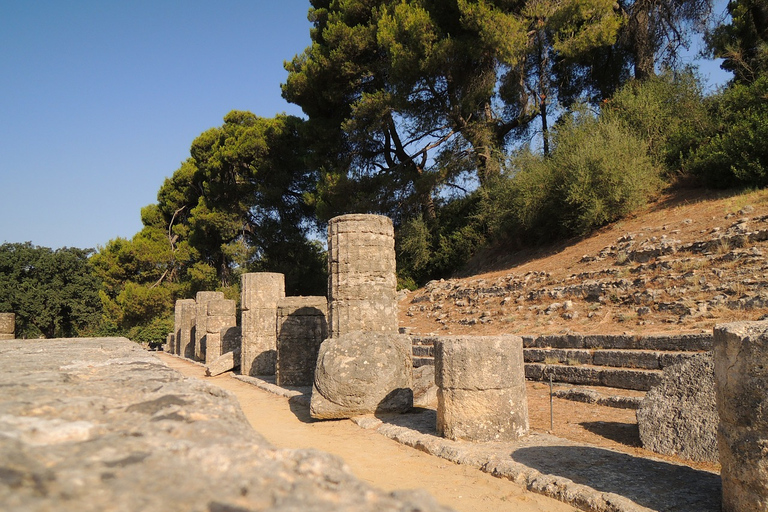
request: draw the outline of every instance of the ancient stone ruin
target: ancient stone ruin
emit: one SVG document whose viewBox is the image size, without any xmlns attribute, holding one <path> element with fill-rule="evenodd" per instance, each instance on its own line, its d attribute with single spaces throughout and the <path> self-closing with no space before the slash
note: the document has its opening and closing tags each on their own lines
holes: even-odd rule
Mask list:
<svg viewBox="0 0 768 512">
<path fill-rule="evenodd" d="M 277 273 L 247 273 L 242 275 L 241 305 L 242 311 L 241 323 L 242 337 L 241 360 L 241 374 L 250 376 L 263 375 L 274 375 L 276 366 L 277 334 L 277 303 L 285 297 L 284 275 Z"/>
<path fill-rule="evenodd" d="M 222 299 L 215 299 L 207 302 L 205 326 L 206 327 L 204 359 L 207 362 L 215 360 L 225 353 L 222 342 L 222 332 L 226 332 L 231 328 L 236 327 L 237 322 L 236 307 L 236 303 L 234 300 Z"/>
<path fill-rule="evenodd" d="M 329 284 L 328 289 L 330 337 L 335 337 L 357 330 L 371 332 L 398 333 L 398 324 L 396 294 L 396 266 L 394 244 L 394 232 L 392 221 L 387 217 L 378 215 L 352 214 L 332 218 L 328 225 Z"/>
<path fill-rule="evenodd" d="M 10 340 L 15 338 L 15 313 L 0 313 L 0 340 Z"/>
<path fill-rule="evenodd" d="M 718 432 L 718 444 L 721 467 L 722 491 L 722 508 L 724 512 L 768 510 L 768 458 L 766 454 L 768 437 L 768 322 L 738 322 L 716 326 L 714 330 L 714 367 L 717 408 L 720 420 Z"/>
<path fill-rule="evenodd" d="M 208 330 L 207 326 L 208 318 L 208 303 L 213 300 L 223 300 L 225 295 L 221 292 L 202 291 L 197 292 L 195 302 L 196 307 L 195 320 L 196 320 L 194 340 L 194 359 L 198 361 L 204 361 L 206 356 L 206 347 Z"/>
<path fill-rule="evenodd" d="M 314 379 L 314 371 L 320 345 L 327 336 L 327 301 L 325 297 L 287 297 L 280 300 L 277 307 L 277 341 L 276 384 L 282 386 L 311 386 Z"/>
<path fill-rule="evenodd" d="M 437 428 L 438 434 L 452 440 L 486 441 L 511 441 L 528 434 L 529 425 L 523 359 L 522 338 L 510 335 L 502 336 L 490 336 L 438 337 L 435 347 L 435 379 L 438 387 Z"/>
<path fill-rule="evenodd" d="M 195 352 L 194 345 L 196 327 L 196 303 L 194 299 L 182 299 L 176 302 L 176 309 L 178 316 L 178 321 L 176 325 L 178 330 L 176 334 L 178 355 L 191 359 L 194 359 Z"/>
</svg>

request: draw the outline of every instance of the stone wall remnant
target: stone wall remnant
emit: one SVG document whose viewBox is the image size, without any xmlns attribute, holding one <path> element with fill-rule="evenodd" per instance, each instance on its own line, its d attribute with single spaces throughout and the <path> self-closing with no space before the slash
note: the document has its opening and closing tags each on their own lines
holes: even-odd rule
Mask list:
<svg viewBox="0 0 768 512">
<path fill-rule="evenodd" d="M 320 347 L 310 403 L 310 414 L 315 419 L 349 418 L 357 415 L 387 412 L 407 412 L 413 405 L 411 340 L 407 335 L 354 331 L 335 338 L 327 338 Z"/>
<path fill-rule="evenodd" d="M 196 322 L 194 342 L 194 359 L 198 361 L 204 361 L 206 353 L 205 347 L 207 339 L 207 323 L 208 319 L 207 306 L 209 301 L 214 300 L 223 300 L 225 295 L 221 292 L 207 291 L 201 291 L 196 293 Z"/>
<path fill-rule="evenodd" d="M 242 336 L 241 326 L 233 326 L 221 329 L 220 334 L 222 348 L 221 346 L 222 355 L 232 351 L 241 349 Z M 237 364 L 239 367 L 239 356 Z"/>
<path fill-rule="evenodd" d="M 636 414 L 640 437 L 644 448 L 661 454 L 678 456 L 700 462 L 718 462 L 717 434 L 718 418 L 715 398 L 714 367 L 711 353 L 701 353 L 682 363 L 665 368 L 661 384 L 652 388 L 641 402 Z"/>
<path fill-rule="evenodd" d="M 768 459 L 765 453 L 768 442 L 768 322 L 737 322 L 714 326 L 714 371 L 717 408 L 719 417 L 718 440 L 722 485 L 722 511 L 727 512 L 768 510 Z"/>
<path fill-rule="evenodd" d="M 327 298 L 318 296 L 306 297 L 285 297 L 277 303 L 277 339 L 276 384 L 280 386 L 312 386 L 318 353 L 320 345 L 327 336 Z"/>
<path fill-rule="evenodd" d="M 15 313 L 0 313 L 0 340 L 10 340 L 15 338 Z"/>
<path fill-rule="evenodd" d="M 439 435 L 452 440 L 485 441 L 511 441 L 527 434 L 529 427 L 523 357 L 523 342 L 521 337 L 510 335 L 496 336 L 478 336 L 438 337 L 435 346 L 435 381 L 438 387 L 437 430 Z"/>
<path fill-rule="evenodd" d="M 394 231 L 392 221 L 386 216 L 365 214 L 352 214 L 335 217 L 328 222 L 328 234 L 329 284 L 328 289 L 329 311 L 329 330 L 332 338 L 354 331 L 373 331 L 398 334 L 396 291 L 396 266 L 394 244 Z"/>
<path fill-rule="evenodd" d="M 177 355 L 190 359 L 194 359 L 194 341 L 196 325 L 196 301 L 193 299 L 182 299 L 177 301 L 178 320 L 177 327 Z"/>
<path fill-rule="evenodd" d="M 236 326 L 237 321 L 236 310 L 236 301 L 225 299 L 215 299 L 207 302 L 207 317 L 205 323 L 206 327 L 205 344 L 205 362 L 211 362 L 223 355 L 222 341 L 221 334 L 222 330 Z"/>
<path fill-rule="evenodd" d="M 284 275 L 280 273 L 259 272 L 243 274 L 241 278 L 241 304 L 242 312 L 241 327 L 242 333 L 241 356 L 241 374 L 249 376 L 275 375 L 277 342 L 277 302 L 285 297 Z"/>
</svg>

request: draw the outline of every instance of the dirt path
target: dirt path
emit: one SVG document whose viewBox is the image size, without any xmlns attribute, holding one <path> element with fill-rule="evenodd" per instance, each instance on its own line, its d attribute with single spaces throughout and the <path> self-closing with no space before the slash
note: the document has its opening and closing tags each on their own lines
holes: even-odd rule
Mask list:
<svg viewBox="0 0 768 512">
<path fill-rule="evenodd" d="M 202 367 L 166 354 L 158 353 L 158 357 L 169 366 L 187 376 L 202 379 L 235 393 L 246 416 L 254 428 L 275 446 L 283 448 L 314 448 L 340 456 L 358 478 L 384 490 L 423 488 L 435 496 L 438 501 L 459 511 L 483 512 L 518 511 L 572 511 L 576 509 L 553 499 L 526 491 L 512 482 L 493 477 L 474 468 L 455 464 L 401 445 L 374 432 L 362 429 L 350 421 L 311 421 L 305 407 L 291 407 L 287 399 L 273 395 L 233 378 L 228 374 L 212 378 L 206 378 Z"/>
</svg>

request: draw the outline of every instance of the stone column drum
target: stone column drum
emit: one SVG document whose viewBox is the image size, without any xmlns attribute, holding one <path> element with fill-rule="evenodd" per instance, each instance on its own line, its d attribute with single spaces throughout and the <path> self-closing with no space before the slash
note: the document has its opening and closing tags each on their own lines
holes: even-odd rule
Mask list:
<svg viewBox="0 0 768 512">
<path fill-rule="evenodd" d="M 15 338 L 15 313 L 0 313 L 0 340 L 11 340 Z"/>
<path fill-rule="evenodd" d="M 242 337 L 241 362 L 241 375 L 275 375 L 277 342 L 277 302 L 285 297 L 284 275 L 279 273 L 265 273 L 247 273 L 242 275 L 241 280 L 242 287 L 241 296 L 242 317 L 241 322 Z"/>
<path fill-rule="evenodd" d="M 194 359 L 194 341 L 196 321 L 196 303 L 194 299 L 181 299 L 180 318 L 178 340 L 178 355 L 190 359 Z"/>
<path fill-rule="evenodd" d="M 198 361 L 205 361 L 206 349 L 205 350 L 207 331 L 208 333 L 207 325 L 208 315 L 207 310 L 208 302 L 215 300 L 224 300 L 224 296 L 223 292 L 204 291 L 196 293 L 196 322 L 194 346 L 194 359 Z"/>
<path fill-rule="evenodd" d="M 438 387 L 437 430 L 439 435 L 452 440 L 485 441 L 511 441 L 528 434 L 529 426 L 524 371 L 522 338 L 510 335 L 492 336 L 438 337 L 435 346 L 435 381 Z"/>
<path fill-rule="evenodd" d="M 207 311 L 205 343 L 205 362 L 212 362 L 223 354 L 221 332 L 224 329 L 236 326 L 237 321 L 236 310 L 236 301 L 224 299 L 218 300 L 211 300 L 207 302 Z"/>
<path fill-rule="evenodd" d="M 330 219 L 328 226 L 329 283 L 328 288 L 329 312 L 329 327 L 331 338 L 354 331 L 379 332 L 398 334 L 396 291 L 396 266 L 394 244 L 394 232 L 392 221 L 386 216 L 363 214 L 349 214 Z"/>
<path fill-rule="evenodd" d="M 714 364 L 716 400 L 719 418 L 718 445 L 722 484 L 722 511 L 727 512 L 768 510 L 768 434 L 768 322 L 737 322 L 716 326 L 714 330 Z"/>
<path fill-rule="evenodd" d="M 287 297 L 279 301 L 277 307 L 277 346 L 276 385 L 307 386 L 312 385 L 320 345 L 327 336 L 327 299 L 323 297 Z"/>
</svg>

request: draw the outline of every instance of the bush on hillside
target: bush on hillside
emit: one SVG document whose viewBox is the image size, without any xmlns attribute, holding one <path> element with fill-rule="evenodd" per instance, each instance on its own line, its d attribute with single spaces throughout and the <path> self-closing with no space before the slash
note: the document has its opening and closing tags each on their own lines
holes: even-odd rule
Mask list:
<svg viewBox="0 0 768 512">
<path fill-rule="evenodd" d="M 624 86 L 609 100 L 604 104 L 601 115 L 606 119 L 619 121 L 637 137 L 647 143 L 649 152 L 656 162 L 665 166 L 667 173 L 674 173 L 680 170 L 683 158 L 699 145 L 702 137 L 710 128 L 710 122 L 700 83 L 692 72 L 675 73 L 668 71 L 657 76 L 641 81 L 631 81 Z"/>
<path fill-rule="evenodd" d="M 751 186 L 764 187 L 768 185 L 768 94 L 768 76 L 763 76 L 750 85 L 733 85 L 711 100 L 711 117 L 715 126 L 701 145 L 685 163 L 685 168 L 689 173 L 700 178 L 706 185 L 721 188 L 737 186 Z"/>
<path fill-rule="evenodd" d="M 538 156 L 526 151 L 513 158 L 513 167 L 519 170 L 510 183 L 511 204 L 505 208 L 524 229 L 542 239 L 551 239 L 558 236 L 583 235 L 598 227 L 619 219 L 642 206 L 661 186 L 658 170 L 646 149 L 645 143 L 627 130 L 618 120 L 598 119 L 583 115 L 578 117 L 571 116 L 560 125 L 555 134 L 555 146 L 549 157 Z"/>
</svg>

